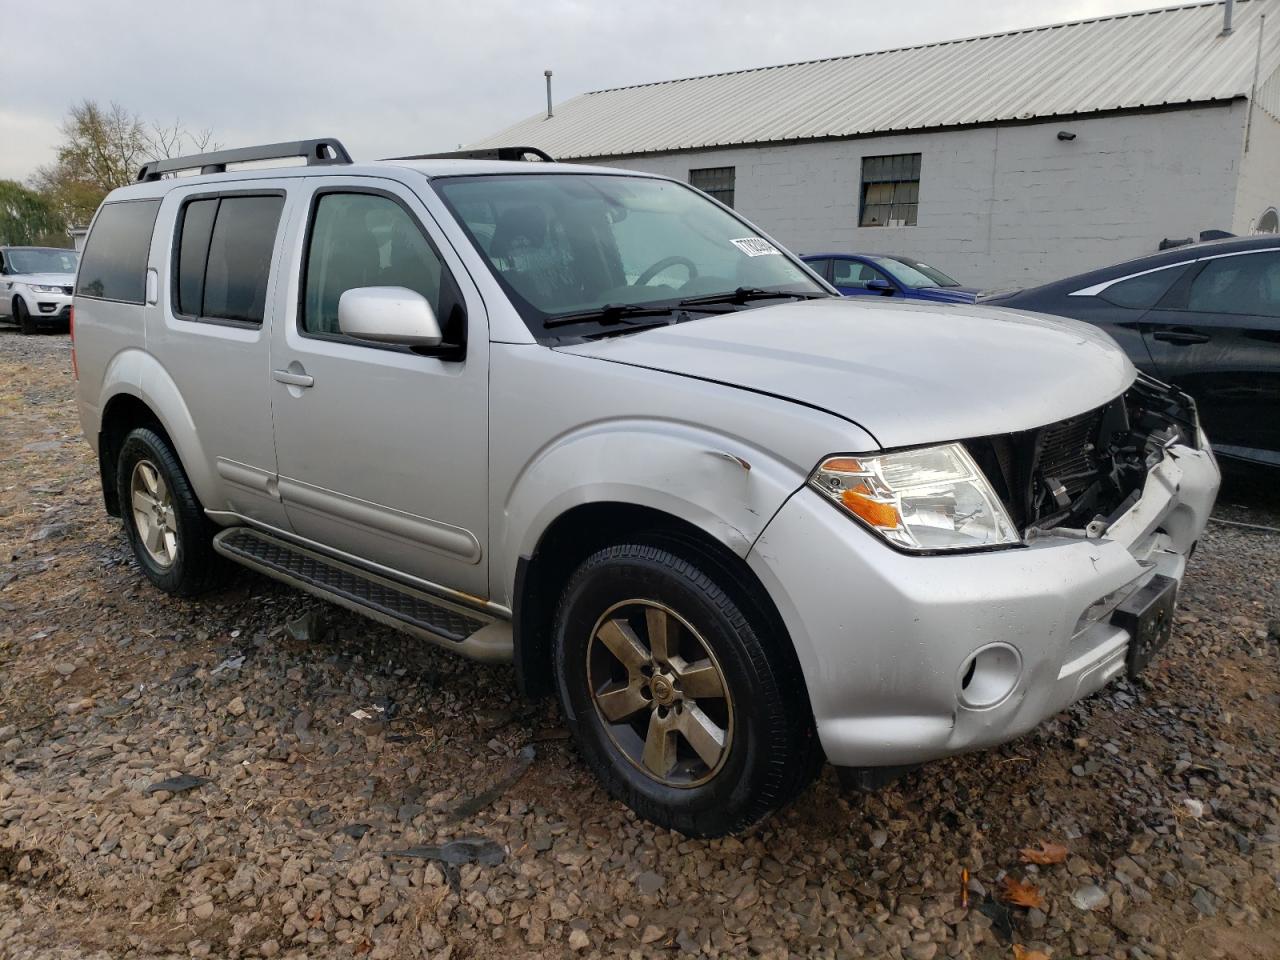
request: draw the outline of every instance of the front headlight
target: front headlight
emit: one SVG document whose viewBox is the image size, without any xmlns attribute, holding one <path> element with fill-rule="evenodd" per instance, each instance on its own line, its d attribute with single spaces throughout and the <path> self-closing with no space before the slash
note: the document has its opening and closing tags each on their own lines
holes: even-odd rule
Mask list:
<svg viewBox="0 0 1280 960">
<path fill-rule="evenodd" d="M 893 545 L 907 550 L 923 552 L 1017 544 L 1021 540 L 1005 509 L 979 468 L 961 444 L 953 444 L 874 455 L 832 456 L 819 465 L 809 479 L 809 484 Z"/>
<path fill-rule="evenodd" d="M 37 292 L 44 293 L 61 293 L 63 289 L 61 285 L 51 285 L 31 284 L 31 289 Z"/>
</svg>

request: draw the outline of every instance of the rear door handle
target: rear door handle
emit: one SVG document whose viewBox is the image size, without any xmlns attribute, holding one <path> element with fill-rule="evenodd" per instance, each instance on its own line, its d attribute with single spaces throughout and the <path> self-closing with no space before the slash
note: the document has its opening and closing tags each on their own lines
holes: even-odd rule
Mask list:
<svg viewBox="0 0 1280 960">
<path fill-rule="evenodd" d="M 1162 330 L 1152 333 L 1153 339 L 1177 345 L 1190 345 L 1208 343 L 1211 338 L 1207 335 L 1189 331 L 1167 330 Z"/>
<path fill-rule="evenodd" d="M 273 371 L 273 378 L 280 383 L 303 388 L 308 388 L 312 386 L 314 381 L 312 376 L 302 373 L 295 373 L 285 369 L 277 369 Z"/>
</svg>

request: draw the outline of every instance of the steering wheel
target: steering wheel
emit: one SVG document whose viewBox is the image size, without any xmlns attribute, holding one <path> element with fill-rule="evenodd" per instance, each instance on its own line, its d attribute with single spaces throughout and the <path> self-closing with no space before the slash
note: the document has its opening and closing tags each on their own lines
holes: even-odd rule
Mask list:
<svg viewBox="0 0 1280 960">
<path fill-rule="evenodd" d="M 677 265 L 684 266 L 689 274 L 689 282 L 698 276 L 698 271 L 696 265 L 686 257 L 676 255 L 666 257 L 658 261 L 645 270 L 636 280 L 632 286 L 645 286 L 656 276 L 668 268 Z"/>
</svg>

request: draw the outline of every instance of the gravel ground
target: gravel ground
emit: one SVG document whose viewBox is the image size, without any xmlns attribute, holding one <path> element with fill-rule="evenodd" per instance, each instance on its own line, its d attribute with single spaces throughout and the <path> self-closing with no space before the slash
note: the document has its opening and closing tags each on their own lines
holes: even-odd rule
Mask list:
<svg viewBox="0 0 1280 960">
<path fill-rule="evenodd" d="M 24 337 L 0 331 L 0 957 L 266 956 L 363 957 L 655 956 L 675 952 L 716 957 L 978 957 L 1251 958 L 1280 956 L 1280 535 L 1212 523 L 1192 563 L 1171 648 L 1136 685 L 1118 683 L 1004 748 L 929 765 L 877 795 L 841 795 L 830 771 L 784 812 L 741 838 L 693 842 L 638 821 L 596 786 L 568 743 L 553 706 L 516 701 L 509 669 L 471 665 L 246 572 L 227 590 L 192 603 L 160 595 L 135 570 L 117 522 L 104 516 L 94 462 L 75 421 L 65 336 Z M 1274 480 L 1232 477 L 1219 514 L 1236 522 L 1280 524 Z M 1018 852 L 1044 842 L 1067 847 L 1065 862 L 1036 866 Z M 1010 881 L 1031 885 L 1030 906 L 1009 906 L 1001 899 Z"/>
</svg>

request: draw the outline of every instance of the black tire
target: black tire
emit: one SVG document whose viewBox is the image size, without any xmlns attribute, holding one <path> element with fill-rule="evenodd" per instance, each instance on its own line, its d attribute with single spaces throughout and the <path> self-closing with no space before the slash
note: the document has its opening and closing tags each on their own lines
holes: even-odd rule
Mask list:
<svg viewBox="0 0 1280 960">
<path fill-rule="evenodd" d="M 13 318 L 23 335 L 32 335 L 37 333 L 38 329 L 23 299 L 19 297 L 14 299 L 13 310 Z"/>
<path fill-rule="evenodd" d="M 207 518 L 176 455 L 165 438 L 151 428 L 139 426 L 126 435 L 117 457 L 116 487 L 126 534 L 139 565 L 149 580 L 163 591 L 178 596 L 192 596 L 206 591 L 223 581 L 228 565 L 211 547 L 216 528 Z M 171 563 L 165 565 L 156 561 L 142 542 L 131 501 L 131 485 L 135 468 L 142 461 L 147 461 L 159 474 L 168 490 L 177 549 Z"/>
<path fill-rule="evenodd" d="M 702 556 L 696 564 L 675 551 L 677 544 L 619 544 L 594 553 L 573 573 L 559 603 L 554 630 L 554 665 L 559 699 L 572 735 L 592 770 L 611 794 L 646 819 L 693 837 L 714 837 L 740 831 L 779 809 L 809 783 L 822 762 L 807 697 L 786 636 L 730 582 L 724 588 L 716 579 L 727 580 L 724 569 Z M 706 781 L 675 786 L 656 778 L 622 748 L 596 706 L 590 686 L 600 683 L 591 676 L 592 637 L 603 617 L 636 601 L 660 605 L 685 622 L 677 629 L 709 650 L 730 695 L 720 706 L 732 718 L 726 747 L 716 767 L 705 769 Z M 657 711 L 656 686 L 642 689 Z M 647 730 L 647 710 L 634 714 Z M 698 558 L 697 550 L 680 552 Z"/>
</svg>

